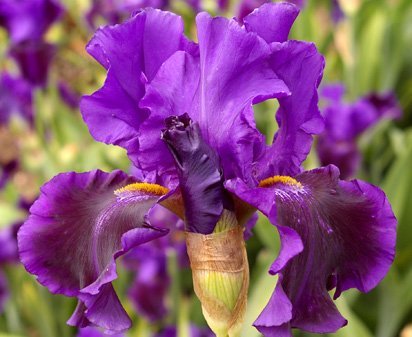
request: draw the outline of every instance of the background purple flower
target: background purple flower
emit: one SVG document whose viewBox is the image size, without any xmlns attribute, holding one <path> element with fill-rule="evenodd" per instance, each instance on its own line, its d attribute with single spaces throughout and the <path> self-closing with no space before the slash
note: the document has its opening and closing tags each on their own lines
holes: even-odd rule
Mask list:
<svg viewBox="0 0 412 337">
<path fill-rule="evenodd" d="M 32 88 L 24 79 L 11 75 L 5 72 L 0 75 L 0 126 L 8 123 L 12 115 L 14 114 L 18 115 L 32 124 L 33 118 L 33 105 Z"/>
<path fill-rule="evenodd" d="M 346 178 L 355 174 L 359 166 L 361 160 L 361 156 L 356 141 L 359 136 L 369 128 L 385 118 L 391 119 L 400 118 L 401 112 L 395 96 L 391 93 L 372 93 L 363 97 L 352 103 L 347 103 L 343 102 L 344 88 L 342 85 L 331 85 L 323 88 L 322 95 L 327 102 L 323 112 L 325 119 L 325 129 L 318 139 L 317 150 L 320 161 L 322 165 L 334 164 L 340 168 L 342 178 Z"/>
<path fill-rule="evenodd" d="M 44 87 L 47 81 L 49 68 L 52 59 L 56 52 L 56 47 L 42 40 L 35 40 L 31 39 L 11 46 L 10 53 L 11 57 L 15 60 L 19 67 L 21 74 L 28 82 L 34 86 Z"/>
<path fill-rule="evenodd" d="M 4 27 L 8 30 L 12 43 L 15 44 L 30 40 L 41 40 L 46 32 L 53 23 L 59 19 L 63 12 L 62 7 L 57 0 L 0 0 L 0 26 Z"/>
<path fill-rule="evenodd" d="M 152 209 L 149 215 L 150 222 L 153 226 L 170 230 L 169 235 L 165 236 L 134 249 L 124 257 L 124 265 L 130 270 L 136 273 L 134 280 L 128 294 L 130 300 L 138 313 L 151 321 L 155 321 L 163 319 L 168 311 L 166 304 L 166 296 L 169 290 L 170 282 L 170 278 L 167 268 L 168 251 L 174 250 L 180 268 L 188 268 L 189 264 L 184 237 L 180 231 L 183 229 L 183 221 L 162 206 L 158 205 Z"/>
</svg>

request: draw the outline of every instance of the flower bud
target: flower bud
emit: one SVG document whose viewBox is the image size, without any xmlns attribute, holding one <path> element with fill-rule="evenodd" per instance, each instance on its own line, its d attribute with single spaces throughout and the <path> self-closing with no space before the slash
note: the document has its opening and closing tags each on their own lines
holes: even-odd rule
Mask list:
<svg viewBox="0 0 412 337">
<path fill-rule="evenodd" d="M 249 272 L 248 263 L 243 235 L 243 228 L 238 224 L 234 213 L 225 209 L 213 233 L 207 235 L 196 233 L 186 232 L 187 248 L 192 270 L 194 287 L 195 292 L 201 302 L 203 314 L 208 324 L 217 337 L 239 337 L 246 309 L 249 280 Z"/>
</svg>

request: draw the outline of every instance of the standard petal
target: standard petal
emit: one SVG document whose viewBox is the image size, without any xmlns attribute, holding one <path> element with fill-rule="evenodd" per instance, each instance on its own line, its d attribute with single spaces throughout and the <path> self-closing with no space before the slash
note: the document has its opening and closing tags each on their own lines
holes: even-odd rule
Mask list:
<svg viewBox="0 0 412 337">
<path fill-rule="evenodd" d="M 150 188 L 150 184 L 131 184 L 135 181 L 119 170 L 108 174 L 98 170 L 86 173 L 66 173 L 58 175 L 42 187 L 40 196 L 30 209 L 31 214 L 18 233 L 19 250 L 21 261 L 29 272 L 37 276 L 38 281 L 47 287 L 51 292 L 78 297 L 80 302 L 70 321 L 79 326 L 85 326 L 92 323 L 113 332 L 125 330 L 129 327 L 130 321 L 120 303 L 110 283 L 117 277 L 115 259 L 134 247 L 164 235 L 167 231 L 154 228 L 144 219 L 148 211 L 164 193 L 162 187 Z"/>
<path fill-rule="evenodd" d="M 254 201 L 256 205 L 280 230 L 282 248 L 279 256 L 270 269 L 270 274 L 280 274 L 279 284 L 292 304 L 290 326 L 312 332 L 325 333 L 335 331 L 346 324 L 346 320 L 340 315 L 327 291 L 336 286 L 335 299 L 341 292 L 350 288 L 356 288 L 364 292 L 369 291 L 379 283 L 385 275 L 394 259 L 396 235 L 396 220 L 384 194 L 379 188 L 360 181 L 343 182 L 339 180 L 339 171 L 335 166 L 305 172 L 287 180 L 278 179 L 271 187 L 248 189 L 238 182 L 227 183 L 228 188 L 246 201 Z M 257 327 L 266 326 L 265 330 L 272 325 L 275 330 L 281 327 L 276 316 L 272 315 L 273 325 L 270 321 L 271 313 L 277 305 L 272 299 L 261 315 L 265 318 L 264 325 L 260 319 L 256 322 Z M 303 249 L 299 254 L 299 240 L 303 245 Z M 294 234 L 286 233 L 284 229 L 293 230 Z M 268 331 L 267 336 L 272 336 Z"/>
<path fill-rule="evenodd" d="M 287 97 L 279 98 L 280 107 L 275 116 L 280 129 L 275 135 L 272 145 L 260 160 L 257 170 L 259 174 L 258 180 L 274 175 L 286 175 L 293 176 L 301 171 L 301 164 L 305 159 L 310 150 L 313 139 L 312 135 L 320 133 L 323 129 L 323 120 L 317 107 L 318 99 L 317 88 L 322 77 L 324 65 L 324 59 L 313 44 L 299 41 L 288 41 L 281 44 L 276 42 L 271 45 L 273 49 L 271 63 L 274 70 L 290 89 L 291 95 Z"/>
<path fill-rule="evenodd" d="M 109 26 L 99 29 L 87 47 L 87 51 L 109 71 L 108 77 L 103 88 L 91 96 L 85 96 L 81 103 L 81 111 L 91 133 L 96 140 L 125 147 L 129 151 L 133 152 L 138 145 L 134 140 L 137 130 L 142 122 L 147 116 L 147 111 L 139 109 L 139 101 L 144 95 L 146 82 L 151 80 L 157 72 L 162 63 L 168 59 L 174 52 L 188 48 L 189 44 L 183 33 L 183 22 L 181 18 L 171 13 L 153 9 L 146 9 L 121 25 Z"/>
<path fill-rule="evenodd" d="M 244 24 L 246 29 L 256 33 L 268 43 L 277 42 L 285 42 L 288 38 L 290 30 L 296 18 L 299 13 L 299 9 L 295 6 L 289 3 L 266 3 L 254 11 L 243 19 Z"/>
<path fill-rule="evenodd" d="M 197 17 L 199 48 L 200 55 L 177 53 L 167 61 L 147 88 L 147 93 L 141 104 L 152 112 L 140 136 L 141 149 L 146 155 L 141 165 L 147 165 L 147 161 L 162 168 L 170 167 L 171 155 L 166 155 L 164 146 L 150 147 L 164 119 L 171 115 L 181 115 L 187 112 L 193 120 L 198 122 L 206 142 L 218 152 L 226 179 L 237 175 L 248 177 L 256 150 L 263 141 L 261 135 L 256 129 L 253 117 L 252 104 L 257 103 L 269 98 L 286 96 L 289 92 L 283 81 L 279 79 L 268 64 L 270 49 L 268 45 L 254 33 L 249 33 L 235 21 L 222 18 L 211 18 L 207 13 L 201 13 Z M 149 134 L 153 135 L 150 139 L 145 137 Z"/>
<path fill-rule="evenodd" d="M 146 111 L 139 109 L 135 101 L 124 90 L 111 70 L 109 69 L 105 83 L 101 89 L 89 96 L 84 96 L 81 101 L 80 106 L 83 118 L 86 123 L 89 127 L 89 131 L 95 139 L 105 143 L 118 145 L 128 149 L 128 151 L 134 152 L 140 146 L 137 139 L 138 129 L 141 123 L 148 114 Z"/>
<path fill-rule="evenodd" d="M 248 32 L 235 21 L 219 17 L 213 18 L 206 13 L 202 13 L 197 16 L 196 22 L 198 33 L 200 56 L 200 67 L 201 75 L 199 87 L 199 101 L 198 110 L 195 118 L 199 123 L 210 145 L 218 149 L 223 146 L 227 146 L 227 137 L 230 133 L 230 127 L 245 108 L 269 98 L 286 96 L 289 92 L 288 88 L 269 67 L 267 63 L 270 51 L 267 45 L 254 34 Z M 251 109 L 246 112 L 251 113 Z"/>
</svg>

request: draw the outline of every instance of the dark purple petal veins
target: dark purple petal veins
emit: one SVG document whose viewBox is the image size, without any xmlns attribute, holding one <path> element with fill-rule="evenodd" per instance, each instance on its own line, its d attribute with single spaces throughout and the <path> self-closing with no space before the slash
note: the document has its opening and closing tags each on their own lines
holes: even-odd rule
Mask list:
<svg viewBox="0 0 412 337">
<path fill-rule="evenodd" d="M 165 120 L 166 126 L 162 133 L 162 138 L 166 143 L 175 160 L 178 173 L 181 191 L 185 207 L 185 218 L 186 230 L 197 233 L 208 234 L 212 233 L 217 222 L 222 214 L 224 206 L 224 197 L 223 178 L 218 159 L 208 145 L 204 141 L 198 123 L 193 123 L 187 114 L 180 116 L 171 116 Z"/>
<path fill-rule="evenodd" d="M 145 220 L 146 213 L 167 190 L 161 186 L 141 183 L 134 183 L 134 179 L 119 171 L 107 173 L 98 170 L 86 173 L 66 173 L 58 175 L 42 187 L 40 196 L 30 209 L 31 214 L 18 233 L 18 242 L 21 261 L 29 272 L 37 276 L 38 281 L 54 293 L 78 297 L 79 303 L 75 312 L 68 323 L 82 327 L 92 324 L 99 326 L 111 332 L 120 332 L 130 327 L 130 320 L 120 303 L 110 282 L 117 278 L 115 260 L 134 247 L 164 235 L 167 231 L 154 228 Z"/>
<path fill-rule="evenodd" d="M 290 326 L 312 332 L 325 333 L 335 331 L 347 323 L 339 313 L 327 291 L 335 287 L 335 300 L 345 289 L 356 288 L 363 292 L 367 292 L 377 285 L 386 274 L 394 258 L 396 235 L 396 221 L 388 201 L 380 189 L 364 182 L 355 180 L 350 182 L 340 181 L 338 169 L 332 165 L 328 167 L 305 172 L 294 177 L 277 177 L 261 182 L 261 188 L 249 189 L 241 180 L 228 182 L 227 186 L 230 190 L 262 211 L 278 227 L 281 239 L 281 250 L 278 258 L 272 265 L 269 272 L 273 274 L 279 274 L 279 279 L 275 292 L 264 310 L 254 324 L 266 336 L 291 336 Z"/>
</svg>

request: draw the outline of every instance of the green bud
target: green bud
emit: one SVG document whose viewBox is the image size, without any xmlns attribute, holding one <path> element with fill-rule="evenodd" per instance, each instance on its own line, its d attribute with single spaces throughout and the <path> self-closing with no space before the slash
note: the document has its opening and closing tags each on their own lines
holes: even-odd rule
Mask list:
<svg viewBox="0 0 412 337">
<path fill-rule="evenodd" d="M 249 282 L 249 270 L 243 234 L 243 228 L 238 224 L 234 213 L 225 210 L 215 228 L 212 234 L 206 235 L 195 233 L 187 233 L 186 240 L 193 276 L 194 290 L 202 305 L 202 310 L 205 318 L 210 327 L 217 337 L 239 337 L 245 315 Z"/>
</svg>

